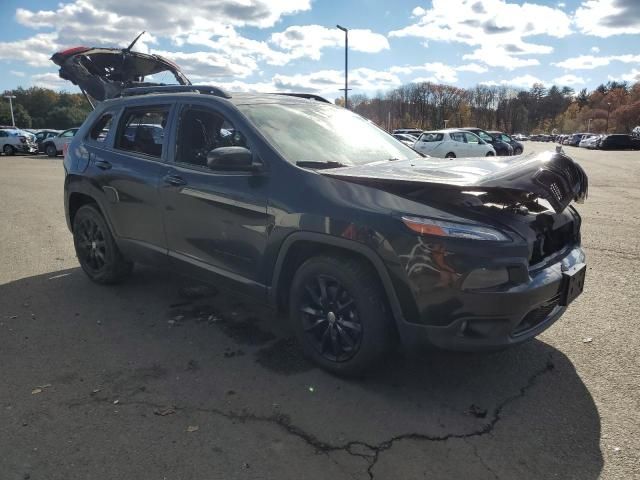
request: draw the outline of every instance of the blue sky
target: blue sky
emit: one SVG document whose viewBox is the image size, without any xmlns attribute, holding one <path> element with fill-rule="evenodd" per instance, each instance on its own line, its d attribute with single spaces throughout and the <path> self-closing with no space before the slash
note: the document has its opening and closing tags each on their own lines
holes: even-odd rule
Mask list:
<svg viewBox="0 0 640 480">
<path fill-rule="evenodd" d="M 338 96 L 343 80 L 343 33 L 335 28 L 336 22 L 350 28 L 350 85 L 355 93 L 375 94 L 412 81 L 429 81 L 467 87 L 481 83 L 529 88 L 535 82 L 590 89 L 607 80 L 640 81 L 640 0 L 566 0 L 562 3 L 540 0 L 435 0 L 431 1 L 331 0 L 67 0 L 62 2 L 45 0 L 3 0 L 3 12 L 14 20 L 4 22 L 0 34 L 0 90 L 36 85 L 75 91 L 73 86 L 57 78 L 56 68 L 48 59 L 54 51 L 72 46 L 124 46 L 142 30 L 149 31 L 138 44 L 139 50 L 162 54 L 176 61 L 193 81 L 220 84 L 230 89 L 267 91 L 282 90 L 313 91 L 332 98 Z"/>
</svg>

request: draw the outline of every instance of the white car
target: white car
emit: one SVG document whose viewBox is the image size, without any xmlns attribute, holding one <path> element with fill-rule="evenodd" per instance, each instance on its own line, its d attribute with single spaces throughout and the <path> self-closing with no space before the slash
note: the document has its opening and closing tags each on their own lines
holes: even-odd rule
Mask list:
<svg viewBox="0 0 640 480">
<path fill-rule="evenodd" d="M 22 131 L 18 129 L 0 129 L 0 150 L 6 155 L 13 155 L 18 152 L 23 153 L 37 153 L 37 146 L 34 139 L 32 139 L 33 135 L 27 132 Z"/>
<path fill-rule="evenodd" d="M 602 135 L 585 135 L 579 143 L 578 146 L 580 147 L 592 149 L 596 147 L 597 143 L 600 139 Z"/>
<path fill-rule="evenodd" d="M 79 128 L 73 128 L 64 131 L 57 136 L 48 138 L 43 144 L 42 148 L 46 154 L 50 157 L 54 157 L 59 154 L 62 154 L 64 145 L 70 143 L 72 139 L 75 135 Z"/>
<path fill-rule="evenodd" d="M 422 133 L 422 134 L 412 147 L 421 153 L 434 157 L 447 158 L 455 158 L 492 156 L 496 155 L 494 148 L 472 132 L 453 129 L 430 131 Z"/>
</svg>

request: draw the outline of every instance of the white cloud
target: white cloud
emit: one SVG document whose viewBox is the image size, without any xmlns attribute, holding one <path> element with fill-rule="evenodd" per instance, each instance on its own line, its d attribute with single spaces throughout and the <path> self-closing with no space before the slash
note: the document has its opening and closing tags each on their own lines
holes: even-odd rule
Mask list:
<svg viewBox="0 0 640 480">
<path fill-rule="evenodd" d="M 73 86 L 67 81 L 60 78 L 57 74 L 51 73 L 45 73 L 41 74 L 35 74 L 30 77 L 32 87 L 35 86 L 57 90 L 63 90 L 68 89 Z"/>
<path fill-rule="evenodd" d="M 615 77 L 610 75 L 608 76 L 608 80 L 614 81 L 624 81 L 632 83 L 640 82 L 640 69 L 633 68 L 630 72 L 620 75 L 619 77 Z"/>
<path fill-rule="evenodd" d="M 337 93 L 344 84 L 344 72 L 341 70 L 323 70 L 307 74 L 284 75 L 278 74 L 273 77 L 273 83 L 279 90 L 316 92 L 324 94 L 329 93 Z M 401 85 L 401 81 L 397 76 L 390 72 L 373 70 L 368 68 L 358 68 L 349 72 L 349 86 L 360 92 L 374 92 L 378 90 L 383 91 Z"/>
<path fill-rule="evenodd" d="M 579 30 L 583 33 L 600 37 L 606 37 L 623 34 L 640 34 L 640 2 L 637 0 L 590 0 L 582 3 L 580 7 L 575 11 L 574 21 Z"/>
<path fill-rule="evenodd" d="M 552 65 L 571 70 L 587 70 L 609 65 L 611 62 L 618 61 L 624 63 L 640 63 L 640 55 L 624 54 L 626 55 L 606 56 L 583 55 L 569 58 L 560 62 L 552 63 Z"/>
<path fill-rule="evenodd" d="M 593 53 L 598 53 L 600 52 L 600 48 L 596 46 L 592 46 L 594 47 L 591 47 L 590 51 Z"/>
<path fill-rule="evenodd" d="M 433 74 L 428 80 L 424 78 L 417 79 L 413 81 L 426 81 L 446 83 L 453 83 L 458 80 L 457 73 L 455 68 L 440 62 L 433 62 L 431 63 L 426 63 L 421 65 L 407 66 L 397 66 L 391 67 L 389 71 L 394 74 L 409 74 L 417 72 L 428 72 Z"/>
<path fill-rule="evenodd" d="M 11 70 L 8 72 L 14 76 L 19 77 L 25 77 L 25 72 L 21 71 Z"/>
<path fill-rule="evenodd" d="M 288 51 L 293 58 L 308 57 L 316 60 L 320 58 L 322 49 L 329 47 L 344 47 L 344 33 L 336 28 L 329 28 L 319 25 L 305 25 L 301 26 L 291 26 L 282 32 L 272 34 L 270 42 L 284 50 Z M 389 43 L 385 36 L 366 29 L 354 29 L 349 31 L 349 48 L 356 51 L 374 53 L 389 49 Z"/>
<path fill-rule="evenodd" d="M 57 47 L 56 43 L 57 35 L 54 33 L 41 33 L 27 39 L 5 42 L 0 42 L 0 60 L 18 60 L 35 67 L 50 66 L 53 64 L 48 60 Z"/>
<path fill-rule="evenodd" d="M 508 80 L 492 81 L 494 80 L 479 82 L 483 85 L 494 86 L 501 85 L 506 86 L 523 87 L 530 88 L 536 83 L 544 85 L 548 83 L 539 78 L 529 74 L 525 74 L 527 75 L 518 76 Z"/>
<path fill-rule="evenodd" d="M 480 65 L 476 63 L 471 63 L 469 64 L 460 66 L 455 69 L 458 71 L 467 72 L 480 73 L 484 73 L 488 71 L 488 69 L 486 66 Z"/>
<path fill-rule="evenodd" d="M 536 59 L 523 59 L 518 57 L 530 55 L 547 54 L 554 50 L 551 46 L 526 42 L 525 37 L 545 35 L 559 38 L 563 38 L 571 33 L 571 18 L 561 9 L 530 3 L 516 4 L 501 0 L 433 0 L 431 9 L 414 10 L 415 22 L 407 27 L 390 32 L 391 37 L 416 37 L 427 40 L 462 43 L 471 46 L 478 47 L 473 53 L 465 55 L 463 58 L 477 61 L 490 66 L 503 67 L 510 69 L 539 64 Z"/>
<path fill-rule="evenodd" d="M 584 78 L 572 74 L 568 74 L 555 78 L 552 83 L 563 86 L 578 85 L 583 85 L 587 82 Z"/>
</svg>

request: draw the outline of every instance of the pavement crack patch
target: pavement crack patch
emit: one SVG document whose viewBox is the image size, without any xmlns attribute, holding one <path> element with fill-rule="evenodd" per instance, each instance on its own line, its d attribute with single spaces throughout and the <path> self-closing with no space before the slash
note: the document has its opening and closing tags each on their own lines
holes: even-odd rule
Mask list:
<svg viewBox="0 0 640 480">
<path fill-rule="evenodd" d="M 514 394 L 506 398 L 494 408 L 490 420 L 481 427 L 468 433 L 448 433 L 440 435 L 429 435 L 417 432 L 400 434 L 375 445 L 355 440 L 340 444 L 333 444 L 324 442 L 317 437 L 292 423 L 289 416 L 285 414 L 260 415 L 246 411 L 237 412 L 233 411 L 226 411 L 212 407 L 181 406 L 177 405 L 172 407 L 176 412 L 189 411 L 212 414 L 232 421 L 243 422 L 269 423 L 276 425 L 286 433 L 300 439 L 318 452 L 329 456 L 331 452 L 343 451 L 354 457 L 362 458 L 368 462 L 367 474 L 371 480 L 374 478 L 374 469 L 382 453 L 392 448 L 397 442 L 408 440 L 431 442 L 445 442 L 452 439 L 460 439 L 464 440 L 475 437 L 480 437 L 491 433 L 502 418 L 503 410 L 511 404 L 524 397 L 527 393 L 536 383 L 539 378 L 555 368 L 550 356 L 543 368 L 539 369 L 530 376 L 525 384 Z M 160 404 L 149 401 L 124 399 L 118 403 L 118 407 L 133 406 L 143 406 L 156 409 L 166 407 L 166 404 Z M 74 407 L 94 403 L 112 403 L 112 399 L 95 396 L 80 402 L 75 402 L 67 406 Z M 481 463 L 497 478 L 496 474 L 485 463 L 478 454 L 474 445 L 474 453 Z"/>
</svg>

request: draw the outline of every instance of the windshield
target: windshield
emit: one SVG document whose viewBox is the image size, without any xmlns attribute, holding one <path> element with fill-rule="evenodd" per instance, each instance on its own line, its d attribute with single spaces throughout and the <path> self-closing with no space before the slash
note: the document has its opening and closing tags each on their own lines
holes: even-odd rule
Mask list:
<svg viewBox="0 0 640 480">
<path fill-rule="evenodd" d="M 309 104 L 273 104 L 241 105 L 237 106 L 254 124 L 280 154 L 288 161 L 294 164 L 300 162 L 335 163 L 350 166 L 395 159 L 404 160 L 419 156 L 416 152 L 363 118 L 343 108 L 310 102 Z"/>
</svg>

